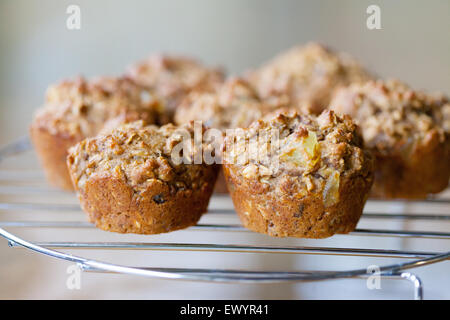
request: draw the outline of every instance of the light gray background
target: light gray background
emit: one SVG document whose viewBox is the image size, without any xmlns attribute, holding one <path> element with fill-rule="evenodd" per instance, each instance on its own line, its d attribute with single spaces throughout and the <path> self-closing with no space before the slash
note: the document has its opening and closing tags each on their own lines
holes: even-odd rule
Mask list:
<svg viewBox="0 0 450 320">
<path fill-rule="evenodd" d="M 181 53 L 195 56 L 209 64 L 222 65 L 233 75 L 258 65 L 280 51 L 311 40 L 319 41 L 351 54 L 382 77 L 397 77 L 418 88 L 450 92 L 450 0 L 413 1 L 337 0 L 298 1 L 240 0 L 215 1 L 207 0 L 126 1 L 98 0 L 94 1 L 24 0 L 1 0 L 0 5 L 0 145 L 25 134 L 34 111 L 43 101 L 45 89 L 50 83 L 79 74 L 90 76 L 120 74 L 128 64 L 153 52 Z M 159 289 L 152 290 L 139 279 L 121 284 L 116 276 L 87 276 L 85 291 L 73 293 L 66 290 L 64 284 L 66 265 L 20 251 L 8 250 L 2 240 L 0 248 L 0 297 L 63 298 L 73 297 L 194 298 L 232 298 L 367 297 L 361 287 L 335 287 L 331 284 L 322 285 L 273 286 L 269 291 L 267 286 L 250 286 L 240 287 L 190 284 L 176 285 L 160 281 L 150 282 Z M 78 4 L 81 8 L 82 29 L 78 31 L 66 30 L 66 9 L 69 4 Z M 366 9 L 369 4 L 378 4 L 381 8 L 382 30 L 369 31 L 366 27 Z M 442 280 L 440 274 L 433 271 L 427 276 L 436 284 L 431 291 L 436 298 L 449 298 L 449 279 Z M 258 260 L 248 258 L 250 267 L 259 264 Z M 393 290 L 390 297 L 406 297 Z M 261 259 L 260 263 L 269 264 L 271 260 Z M 125 290 L 117 292 L 118 282 Z M 369 297 L 383 297 L 372 292 Z"/>
<path fill-rule="evenodd" d="M 142 0 L 120 1 L 1 0 L 0 5 L 0 74 L 1 142 L 22 134 L 30 121 L 33 110 L 42 103 L 45 89 L 50 83 L 79 74 L 87 75 L 120 74 L 129 63 L 156 51 L 191 54 L 210 64 L 221 64 L 234 74 L 258 65 L 283 49 L 312 40 L 320 41 L 337 49 L 349 52 L 382 77 L 397 77 L 419 88 L 450 92 L 450 4 L 449 0 L 413 1 L 395 1 L 327 0 L 309 1 L 287 0 L 276 1 L 264 0 L 230 0 L 226 1 L 190 0 L 146 1 Z M 69 4 L 77 4 L 81 7 L 82 27 L 80 31 L 69 31 L 66 27 L 66 9 Z M 369 4 L 377 4 L 381 7 L 382 30 L 367 30 L 366 25 L 366 9 Z"/>
</svg>

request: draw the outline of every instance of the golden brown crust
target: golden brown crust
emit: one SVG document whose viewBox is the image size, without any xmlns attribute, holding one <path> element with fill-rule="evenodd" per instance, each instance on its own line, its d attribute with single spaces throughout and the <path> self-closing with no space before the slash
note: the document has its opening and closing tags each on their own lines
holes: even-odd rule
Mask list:
<svg viewBox="0 0 450 320">
<path fill-rule="evenodd" d="M 169 185 L 157 180 L 150 184 L 137 195 L 132 187 L 121 179 L 108 176 L 104 177 L 96 175 L 87 180 L 85 187 L 78 191 L 83 210 L 88 213 L 90 221 L 103 230 L 122 233 L 155 234 L 173 231 L 195 225 L 200 218 L 202 214 L 206 212 L 214 183 L 215 176 L 208 177 L 212 182 L 203 185 L 200 189 L 193 190 L 189 189 L 173 192 Z"/>
<path fill-rule="evenodd" d="M 340 113 L 351 114 L 360 125 L 366 146 L 372 150 L 376 158 L 376 166 L 375 181 L 371 196 L 379 198 L 406 198 L 413 199 L 424 198 L 431 193 L 438 193 L 447 187 L 450 174 L 450 104 L 444 96 L 435 96 L 412 90 L 406 85 L 396 80 L 380 81 L 370 81 L 364 84 L 355 84 L 337 91 L 329 107 Z"/>
<path fill-rule="evenodd" d="M 362 141 L 357 132 L 357 128 L 349 118 L 341 119 L 328 110 L 318 117 L 294 114 L 281 114 L 267 121 L 257 121 L 245 130 L 244 139 L 249 143 L 240 150 L 241 144 L 236 140 L 226 137 L 224 171 L 229 191 L 236 209 L 244 225 L 249 229 L 274 236 L 287 237 L 325 238 L 337 233 L 347 233 L 354 229 L 361 214 L 373 180 L 373 160 L 370 154 L 362 148 Z M 277 128 L 280 139 L 278 148 L 271 149 L 274 140 L 258 141 L 260 150 L 270 150 L 267 157 L 262 160 L 250 156 L 244 161 L 235 158 L 258 148 L 252 145 L 252 137 L 266 137 L 268 132 Z"/>
<path fill-rule="evenodd" d="M 263 194 L 256 193 L 245 185 L 241 185 L 241 177 L 236 177 L 232 172 L 229 166 L 225 165 L 224 169 L 228 184 L 228 188 L 237 212 L 244 226 L 253 231 L 279 237 L 320 238 L 326 238 L 338 233 L 348 233 L 354 230 L 361 215 L 371 184 L 371 180 L 362 176 L 342 179 L 339 188 L 340 200 L 335 204 L 329 207 L 325 207 L 322 195 L 317 193 L 312 193 L 302 198 L 288 197 L 281 199 L 269 191 Z"/>
<path fill-rule="evenodd" d="M 316 43 L 310 43 L 304 46 L 295 47 L 279 55 L 258 69 L 249 74 L 249 80 L 256 88 L 261 97 L 272 104 L 280 106 L 292 105 L 296 106 L 301 110 L 309 110 L 313 113 L 318 114 L 328 106 L 332 91 L 339 87 L 350 83 L 368 80 L 371 76 L 352 58 L 342 53 L 336 53 Z"/>
<path fill-rule="evenodd" d="M 224 170 L 222 166 L 221 165 L 221 169 L 219 171 L 217 179 L 214 190 L 214 193 L 223 194 L 227 194 L 228 192 L 226 180 L 224 174 Z"/>
<path fill-rule="evenodd" d="M 30 127 L 30 134 L 36 151 L 46 173 L 49 182 L 55 186 L 68 190 L 73 190 L 66 166 L 67 149 L 83 139 L 95 135 L 102 130 L 110 130 L 119 124 L 141 119 L 150 124 L 158 121 L 159 107 L 159 101 L 127 78 L 98 78 L 89 81 L 80 77 L 72 80 L 65 80 L 48 88 L 46 98 L 45 105 L 37 111 Z"/>
<path fill-rule="evenodd" d="M 376 154 L 376 162 L 375 181 L 370 196 L 375 198 L 390 199 L 421 199 L 426 198 L 429 194 L 438 193 L 446 189 L 448 185 L 450 174 L 450 169 L 449 165 L 450 159 L 450 140 L 447 139 L 445 143 L 431 143 L 425 148 L 417 148 L 414 152 L 410 159 L 406 163 L 403 158 L 394 156 L 390 157 L 383 156 Z M 436 138 L 430 137 L 433 141 Z"/>
<path fill-rule="evenodd" d="M 67 161 L 72 180 L 83 208 L 88 214 L 91 222 L 103 230 L 119 232 L 149 234 L 167 232 L 194 225 L 206 210 L 216 180 L 218 167 L 214 165 L 206 165 L 202 158 L 202 164 L 187 164 L 173 162 L 172 152 L 178 144 L 181 129 L 193 136 L 193 125 L 178 127 L 167 125 L 160 128 L 138 124 L 129 124 L 115 129 L 109 134 L 84 140 L 70 149 Z"/>
<path fill-rule="evenodd" d="M 46 128 L 36 126 L 32 124 L 29 131 L 31 140 L 38 155 L 46 176 L 47 181 L 53 186 L 64 190 L 71 191 L 73 190 L 72 182 L 70 178 L 66 163 L 67 151 L 69 148 L 78 142 L 81 138 L 67 135 L 60 135 L 49 132 Z"/>
</svg>

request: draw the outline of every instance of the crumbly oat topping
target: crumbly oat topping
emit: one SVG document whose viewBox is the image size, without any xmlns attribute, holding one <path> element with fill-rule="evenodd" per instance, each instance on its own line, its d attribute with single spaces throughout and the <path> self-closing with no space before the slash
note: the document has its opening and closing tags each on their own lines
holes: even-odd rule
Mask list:
<svg viewBox="0 0 450 320">
<path fill-rule="evenodd" d="M 223 82 L 223 74 L 221 70 L 205 67 L 195 60 L 184 57 L 163 55 L 152 55 L 149 58 L 130 67 L 127 74 L 134 80 L 141 85 L 155 90 L 158 94 L 167 99 L 166 103 L 169 109 L 174 109 L 184 96 L 192 91 L 202 91 L 213 92 Z"/>
<path fill-rule="evenodd" d="M 35 125 L 43 127 L 55 134 L 64 134 L 81 138 L 92 136 L 98 133 L 109 120 L 119 123 L 141 119 L 149 123 L 155 123 L 160 107 L 160 103 L 156 97 L 137 85 L 131 80 L 127 78 L 117 78 L 107 77 L 97 78 L 89 81 L 82 77 L 71 80 L 66 80 L 49 87 L 47 91 L 45 105 L 35 114 Z"/>
<path fill-rule="evenodd" d="M 145 126 L 142 121 L 123 125 L 113 130 L 110 134 L 102 135 L 84 140 L 69 150 L 68 163 L 75 175 L 75 183 L 80 190 L 91 175 L 111 175 L 124 180 L 136 191 L 144 190 L 156 180 L 169 184 L 174 190 L 197 189 L 201 188 L 203 184 L 206 164 L 201 157 L 200 164 L 196 164 L 194 156 L 202 155 L 202 151 L 207 151 L 209 147 L 207 143 L 198 146 L 192 143 L 194 136 L 194 124 L 187 124 L 179 127 L 169 124 L 161 127 L 151 126 Z M 190 164 L 177 163 L 172 156 L 172 152 L 189 159 Z M 177 149 L 182 141 L 186 142 L 184 151 L 188 150 L 183 155 L 181 149 Z M 198 133 L 203 134 L 204 130 L 200 125 Z"/>
<path fill-rule="evenodd" d="M 361 126 L 364 139 L 367 146 L 374 149 L 383 154 L 388 154 L 395 150 L 401 150 L 406 157 L 419 144 L 427 144 L 429 140 L 438 136 L 441 143 L 450 136 L 450 101 L 442 95 L 430 95 L 420 91 L 414 90 L 397 80 L 379 81 L 370 81 L 364 84 L 354 84 L 346 88 L 342 88 L 337 91 L 329 107 L 339 113 L 351 115 Z"/>
<path fill-rule="evenodd" d="M 192 120 L 201 120 L 205 126 L 222 130 L 246 127 L 269 111 L 274 109 L 269 106 L 261 102 L 256 93 L 249 83 L 242 79 L 236 78 L 231 78 L 224 83 L 216 93 L 201 93 L 195 92 L 190 94 L 183 102 L 177 110 L 175 117 L 176 123 L 185 123 Z"/>
<path fill-rule="evenodd" d="M 331 111 L 324 111 L 320 116 L 302 115 L 296 113 L 278 114 L 269 120 L 260 120 L 255 122 L 240 135 L 234 137 L 226 136 L 224 158 L 226 163 L 232 164 L 234 172 L 246 178 L 247 183 L 253 187 L 264 189 L 255 192 L 266 192 L 273 190 L 281 197 L 292 197 L 302 198 L 310 192 L 321 192 L 326 206 L 331 206 L 339 200 L 339 187 L 340 179 L 359 175 L 368 176 L 373 166 L 371 156 L 362 149 L 362 140 L 357 131 L 357 127 L 348 116 L 340 118 Z"/>
<path fill-rule="evenodd" d="M 310 110 L 315 113 L 319 113 L 328 105 L 331 92 L 339 86 L 351 83 L 364 81 L 370 78 L 369 74 L 352 58 L 342 53 L 336 53 L 316 43 L 310 43 L 304 46 L 295 47 L 278 56 L 250 74 L 249 78 L 252 84 L 257 88 L 259 95 L 271 103 L 281 106 L 286 105 L 295 105 L 304 110 Z"/>
</svg>

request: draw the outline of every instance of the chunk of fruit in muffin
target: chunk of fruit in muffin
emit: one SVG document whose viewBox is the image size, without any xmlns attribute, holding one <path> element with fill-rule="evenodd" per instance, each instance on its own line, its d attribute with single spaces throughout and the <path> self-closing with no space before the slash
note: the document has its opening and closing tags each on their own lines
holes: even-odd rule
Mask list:
<svg viewBox="0 0 450 320">
<path fill-rule="evenodd" d="M 278 114 L 270 119 L 256 121 L 240 135 L 225 137 L 224 169 L 229 191 L 239 216 L 244 226 L 254 231 L 280 237 L 326 238 L 336 233 L 348 233 L 354 229 L 360 217 L 373 180 L 373 160 L 371 154 L 363 148 L 362 141 L 356 126 L 349 117 L 340 118 L 331 111 L 324 111 L 320 116 L 302 115 L 296 113 Z"/>
</svg>

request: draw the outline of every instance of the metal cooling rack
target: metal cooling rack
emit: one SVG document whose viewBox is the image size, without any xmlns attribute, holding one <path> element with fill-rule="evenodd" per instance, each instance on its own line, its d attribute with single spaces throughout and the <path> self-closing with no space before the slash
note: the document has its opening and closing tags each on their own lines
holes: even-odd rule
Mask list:
<svg viewBox="0 0 450 320">
<path fill-rule="evenodd" d="M 39 211 L 60 213 L 81 211 L 77 204 L 60 204 L 32 202 L 19 202 L 3 201 L 5 195 L 10 194 L 24 198 L 31 194 L 58 194 L 58 191 L 47 188 L 41 175 L 31 171 L 2 169 L 2 162 L 24 154 L 31 150 L 29 139 L 25 138 L 0 149 L 0 235 L 7 239 L 9 246 L 26 248 L 48 256 L 76 263 L 84 271 L 118 273 L 157 278 L 197 281 L 243 283 L 261 283 L 313 281 L 347 278 L 366 278 L 372 275 L 366 268 L 338 271 L 266 271 L 201 268 L 179 268 L 139 267 L 110 263 L 70 254 L 65 251 L 76 249 L 107 250 L 113 249 L 130 250 L 194 251 L 203 253 L 218 252 L 225 254 L 229 252 L 248 253 L 265 253 L 311 255 L 400 259 L 400 263 L 381 266 L 379 277 L 389 279 L 402 279 L 410 281 L 413 285 L 415 299 L 423 299 L 423 285 L 420 279 L 408 270 L 444 261 L 450 260 L 449 246 L 441 252 L 434 252 L 399 250 L 380 248 L 359 248 L 320 246 L 296 246 L 206 243 L 174 242 L 165 243 L 157 242 L 110 242 L 62 241 L 40 242 L 28 241 L 4 229 L 15 228 L 94 229 L 93 225 L 85 221 L 66 221 L 57 216 L 54 221 L 39 221 L 39 214 L 35 213 L 36 220 L 7 221 L 1 218 L 1 213 L 22 213 L 26 211 Z M 382 219 L 408 221 L 412 220 L 434 222 L 439 221 L 450 222 L 450 198 L 435 198 L 421 201 L 398 202 L 405 203 L 409 206 L 419 204 L 436 204 L 444 207 L 445 214 L 391 212 L 364 212 L 362 219 L 373 220 Z M 421 231 L 358 228 L 354 232 L 338 237 L 352 237 L 356 236 L 418 239 L 441 240 L 450 240 L 450 233 L 431 230 Z M 223 232 L 250 232 L 238 224 L 200 224 L 188 230 Z M 212 207 L 207 214 L 234 214 L 234 210 L 230 208 Z"/>
</svg>

